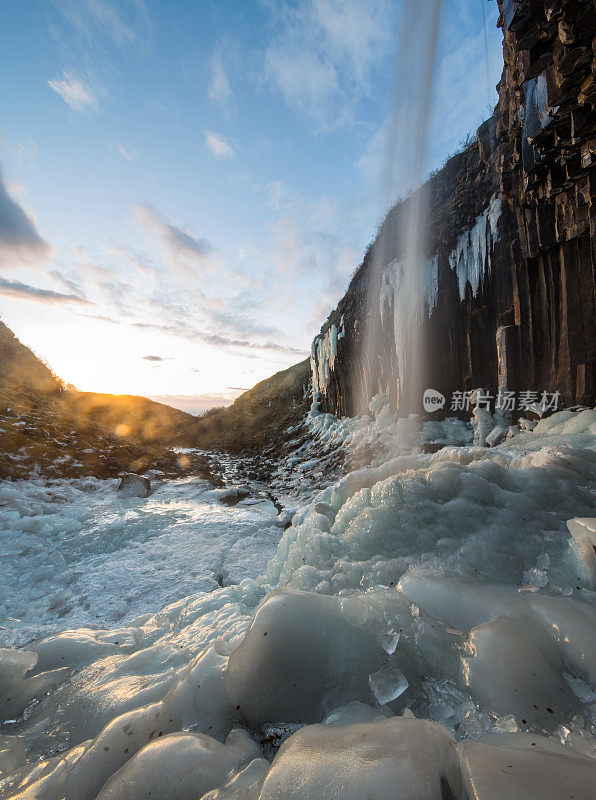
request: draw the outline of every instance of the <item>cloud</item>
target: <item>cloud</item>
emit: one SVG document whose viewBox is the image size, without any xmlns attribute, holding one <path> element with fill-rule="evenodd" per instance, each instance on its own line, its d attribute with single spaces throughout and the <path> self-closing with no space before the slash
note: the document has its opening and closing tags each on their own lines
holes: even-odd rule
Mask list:
<svg viewBox="0 0 596 800">
<path fill-rule="evenodd" d="M 48 243 L 42 239 L 37 230 L 34 221 L 28 214 L 23 207 L 10 196 L 0 170 L 0 265 L 13 266 L 17 263 L 31 263 L 42 260 L 50 256 L 52 249 Z"/>
<path fill-rule="evenodd" d="M 67 104 L 74 112 L 84 112 L 90 110 L 97 112 L 99 111 L 98 99 L 93 89 L 79 78 L 68 72 L 64 72 L 62 79 L 49 80 L 48 84 Z"/>
<path fill-rule="evenodd" d="M 198 415 L 214 407 L 225 406 L 230 406 L 238 394 L 238 392 L 228 392 L 226 393 L 208 393 L 197 395 L 150 395 L 149 398 L 157 402 L 174 407 L 191 414 Z"/>
<path fill-rule="evenodd" d="M 207 146 L 213 155 L 217 158 L 235 157 L 235 152 L 231 146 L 220 136 L 213 132 L 205 131 L 205 137 Z"/>
<path fill-rule="evenodd" d="M 80 297 L 84 297 L 84 292 L 82 286 L 74 280 L 64 275 L 57 270 L 51 270 L 50 275 L 55 279 L 72 294 Z"/>
<path fill-rule="evenodd" d="M 167 221 L 164 217 L 156 208 L 149 204 L 142 204 L 132 207 L 138 221 L 151 235 L 160 240 L 166 249 L 177 262 L 188 260 L 196 265 L 212 267 L 215 250 L 209 239 L 196 237 L 190 229 L 183 229 Z"/>
<path fill-rule="evenodd" d="M 171 323 L 165 324 L 142 322 L 133 322 L 132 326 L 140 329 L 163 333 L 194 342 L 202 342 L 210 346 L 259 351 L 269 351 L 295 355 L 305 356 L 306 350 L 283 345 L 273 341 L 260 342 L 245 338 L 241 338 L 225 335 L 220 333 L 204 331 L 184 321 L 175 320 Z"/>
<path fill-rule="evenodd" d="M 146 355 L 142 357 L 142 359 L 147 361 L 154 362 L 162 362 L 168 360 L 170 360 L 170 357 L 163 357 L 155 355 Z"/>
<path fill-rule="evenodd" d="M 66 303 L 81 304 L 88 304 L 91 302 L 84 297 L 77 295 L 63 293 L 36 287 L 17 281 L 5 279 L 0 277 L 0 295 L 16 299 L 39 302 L 49 304 L 62 304 Z"/>
<path fill-rule="evenodd" d="M 132 42 L 139 37 L 140 32 L 146 33 L 151 26 L 150 14 L 144 0 L 119 0 L 116 4 L 106 0 L 54 0 L 54 4 L 65 18 L 79 33 L 89 39 L 97 32 L 109 37 L 119 46 L 123 46 Z"/>
<path fill-rule="evenodd" d="M 0 143 L 10 154 L 19 166 L 28 169 L 32 167 L 38 155 L 38 150 L 36 144 L 32 139 L 28 138 L 21 142 L 14 142 L 8 138 L 0 127 Z"/>
<path fill-rule="evenodd" d="M 287 105 L 295 111 L 308 117 L 322 130 L 332 130 L 352 121 L 358 102 L 370 92 L 369 86 L 373 73 L 383 62 L 387 55 L 394 21 L 394 10 L 389 0 L 369 0 L 365 4 L 359 0 L 305 0 L 297 5 L 279 3 L 270 5 L 275 17 L 277 32 L 264 53 L 265 74 L 272 86 L 280 91 Z"/>
<path fill-rule="evenodd" d="M 129 161 L 134 161 L 142 158 L 142 153 L 141 153 L 133 148 L 128 147 L 128 148 L 121 144 L 118 143 L 113 146 L 115 150 L 120 156 Z"/>
<path fill-rule="evenodd" d="M 232 111 L 231 102 L 233 95 L 233 91 L 230 84 L 223 61 L 222 52 L 217 52 L 213 58 L 211 66 L 211 76 L 208 91 L 208 95 L 211 101 L 223 111 L 228 114 Z"/>
</svg>

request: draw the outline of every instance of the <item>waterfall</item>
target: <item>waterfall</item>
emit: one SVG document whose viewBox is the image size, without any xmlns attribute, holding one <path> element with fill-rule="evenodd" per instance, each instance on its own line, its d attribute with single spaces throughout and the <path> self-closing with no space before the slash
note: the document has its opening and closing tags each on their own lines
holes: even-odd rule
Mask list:
<svg viewBox="0 0 596 800">
<path fill-rule="evenodd" d="M 421 188 L 427 151 L 429 122 L 442 0 L 404 0 L 397 52 L 392 106 L 387 125 L 385 157 L 382 164 L 381 193 L 383 207 L 387 208 L 395 199 L 397 193 L 413 192 L 403 215 L 389 214 L 373 247 L 367 286 L 366 320 L 360 355 L 362 382 L 358 406 L 361 413 L 365 413 L 372 395 L 380 391 L 391 395 L 399 409 L 414 410 L 420 403 L 424 378 L 423 366 L 422 317 L 425 312 L 429 274 L 433 280 L 434 263 L 427 270 L 422 233 L 426 210 L 425 192 Z M 387 270 L 392 271 L 392 296 L 394 320 L 390 333 L 378 304 L 387 280 Z M 383 354 L 395 345 L 398 375 L 384 374 L 382 366 Z M 387 340 L 390 334 L 394 341 Z"/>
</svg>

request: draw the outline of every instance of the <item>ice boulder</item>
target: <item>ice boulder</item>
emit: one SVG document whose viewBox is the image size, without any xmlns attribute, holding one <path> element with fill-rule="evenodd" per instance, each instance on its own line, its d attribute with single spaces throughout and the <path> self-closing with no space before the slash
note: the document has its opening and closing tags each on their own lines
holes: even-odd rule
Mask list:
<svg viewBox="0 0 596 800">
<path fill-rule="evenodd" d="M 229 701 L 240 719 L 245 719 L 252 726 L 268 722 L 289 722 L 304 723 L 320 721 L 328 712 L 351 701 L 374 702 L 369 685 L 369 676 L 379 670 L 384 662 L 384 652 L 373 637 L 348 623 L 342 615 L 336 598 L 297 591 L 282 589 L 269 594 L 259 608 L 245 637 L 238 648 L 231 655 L 224 676 L 224 683 Z"/>
<path fill-rule="evenodd" d="M 580 561 L 587 580 L 592 588 L 596 588 L 596 518 L 576 518 L 567 521 L 567 526 L 572 536 L 572 540 L 570 546 L 575 555 Z"/>
<path fill-rule="evenodd" d="M 263 758 L 256 758 L 239 771 L 230 775 L 225 784 L 203 795 L 202 800 L 258 800 L 263 782 L 270 767 L 269 762 Z"/>
<path fill-rule="evenodd" d="M 584 800 L 596 796 L 596 760 L 582 755 L 548 738 L 532 734 L 517 733 L 489 736 L 474 742 L 462 742 L 459 746 L 463 777 L 469 797 L 478 800 L 498 800 L 518 798 L 525 800 Z"/>
<path fill-rule="evenodd" d="M 360 800 L 367 798 L 378 800 L 457 800 L 462 795 L 462 782 L 455 741 L 444 728 L 430 721 L 403 717 L 395 717 L 385 721 L 343 725 L 312 725 L 300 729 L 283 744 L 264 783 L 259 800 Z"/>
<path fill-rule="evenodd" d="M 574 675 L 579 676 L 596 685 L 596 607 L 573 599 L 546 595 L 536 595 L 528 597 L 527 602 L 534 616 L 548 632 L 556 644 L 565 665 Z"/>
<path fill-rule="evenodd" d="M 147 497 L 151 488 L 151 484 L 148 478 L 132 473 L 127 473 L 122 476 L 118 489 L 119 489 L 123 496 L 132 497 Z"/>
<path fill-rule="evenodd" d="M 398 588 L 408 599 L 414 602 L 428 614 L 464 632 L 468 632 L 472 628 L 500 616 L 514 613 L 522 604 L 517 588 L 499 584 L 474 584 L 447 578 L 417 575 L 413 573 L 406 573 L 399 581 Z"/>
<path fill-rule="evenodd" d="M 92 630 L 84 628 L 76 630 L 67 630 L 37 642 L 32 648 L 38 657 L 37 669 L 48 670 L 68 666 L 76 669 L 86 666 L 92 662 L 111 655 L 129 653 L 136 648 L 142 638 L 142 632 L 139 628 L 117 629 L 113 631 Z"/>
<path fill-rule="evenodd" d="M 180 721 L 161 701 L 123 714 L 112 720 L 99 734 L 94 740 L 86 743 L 82 752 L 73 765 L 69 767 L 60 798 L 65 797 L 69 800 L 93 800 L 107 779 L 118 770 L 140 750 L 153 740 L 159 740 L 164 736 L 180 728 Z"/>
<path fill-rule="evenodd" d="M 20 683 L 24 678 L 25 674 L 36 666 L 38 659 L 36 653 L 24 650 L 0 648 L 0 697 L 5 695 L 6 692 Z"/>
<path fill-rule="evenodd" d="M 462 659 L 464 681 L 470 692 L 483 708 L 493 709 L 499 715 L 513 715 L 519 725 L 536 725 L 545 730 L 553 730 L 562 720 L 568 720 L 581 711 L 580 703 L 563 677 L 564 665 L 555 645 L 542 628 L 530 617 L 502 617 L 474 628 L 470 633 L 467 649 L 469 656 Z"/>
<path fill-rule="evenodd" d="M 40 673 L 24 679 L 22 682 L 8 690 L 0 700 L 0 720 L 13 719 L 19 717 L 33 700 L 42 696 L 50 690 L 65 681 L 71 674 L 71 669 L 63 668 Z"/>
<path fill-rule="evenodd" d="M 508 434 L 509 428 L 507 427 L 497 425 L 490 431 L 486 437 L 486 444 L 490 447 L 495 446 L 503 441 Z"/>
<path fill-rule="evenodd" d="M 228 773 L 260 755 L 259 747 L 242 730 L 233 730 L 224 744 L 204 734 L 188 733 L 174 733 L 148 744 L 106 782 L 96 800 L 168 800 L 195 800 L 225 781 Z"/>
</svg>

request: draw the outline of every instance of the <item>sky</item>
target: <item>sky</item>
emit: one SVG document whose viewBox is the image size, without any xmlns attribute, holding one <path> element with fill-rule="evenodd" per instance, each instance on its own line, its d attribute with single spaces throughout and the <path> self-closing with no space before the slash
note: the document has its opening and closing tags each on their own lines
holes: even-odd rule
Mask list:
<svg viewBox="0 0 596 800">
<path fill-rule="evenodd" d="M 145 395 L 193 412 L 230 403 L 243 389 L 307 357 L 314 336 L 347 287 L 385 211 L 381 190 L 387 121 L 390 116 L 402 0 L 25 0 L 3 4 L 0 37 L 0 318 L 62 378 L 82 390 Z M 437 168 L 490 113 L 503 61 L 495 0 L 443 0 L 425 172 Z"/>
</svg>

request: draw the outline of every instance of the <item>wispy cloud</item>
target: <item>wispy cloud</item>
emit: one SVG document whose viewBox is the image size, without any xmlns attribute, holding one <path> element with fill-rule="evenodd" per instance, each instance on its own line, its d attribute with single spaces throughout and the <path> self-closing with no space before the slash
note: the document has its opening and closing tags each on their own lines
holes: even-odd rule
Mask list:
<svg viewBox="0 0 596 800">
<path fill-rule="evenodd" d="M 146 34 L 151 25 L 151 20 L 148 8 L 144 0 L 119 0 L 115 3 L 104 0 L 54 0 L 54 4 L 68 22 L 84 37 L 89 38 L 98 33 L 108 37 L 120 46 L 129 44 L 139 37 L 140 33 Z"/>
<path fill-rule="evenodd" d="M 231 104 L 233 96 L 233 91 L 225 67 L 221 51 L 218 51 L 213 58 L 211 66 L 211 73 L 208 91 L 208 95 L 211 101 L 225 113 L 230 114 L 233 110 Z"/>
<path fill-rule="evenodd" d="M 212 267 L 215 250 L 209 239 L 197 237 L 191 229 L 178 227 L 167 220 L 156 208 L 149 204 L 141 204 L 133 208 L 139 223 L 153 236 L 159 240 L 177 263 L 188 261 L 203 267 Z"/>
<path fill-rule="evenodd" d="M 165 333 L 175 337 L 196 342 L 201 342 L 213 346 L 261 352 L 265 351 L 304 356 L 305 350 L 281 344 L 274 341 L 255 341 L 248 338 L 242 338 L 226 335 L 221 333 L 202 330 L 184 320 L 175 320 L 170 323 L 164 324 L 157 323 L 139 322 L 132 323 L 132 326 L 144 330 L 150 330 L 156 332 Z"/>
<path fill-rule="evenodd" d="M 48 258 L 52 251 L 50 245 L 38 233 L 35 222 L 20 204 L 10 196 L 0 170 L 0 264 L 7 266 L 14 266 L 20 263 L 33 263 Z"/>
<path fill-rule="evenodd" d="M 370 0 L 366 3 L 356 0 L 305 0 L 297 5 L 286 3 L 270 4 L 277 22 L 277 32 L 266 49 L 264 57 L 266 75 L 271 85 L 280 91 L 287 105 L 297 112 L 306 116 L 321 129 L 328 130 L 339 127 L 353 120 L 357 104 L 368 92 L 372 75 L 386 57 L 394 23 L 394 10 L 389 0 Z"/>
<path fill-rule="evenodd" d="M 205 131 L 205 139 L 207 147 L 216 158 L 220 158 L 235 157 L 235 152 L 225 139 L 216 133 L 209 131 Z"/>
<path fill-rule="evenodd" d="M 113 147 L 117 154 L 126 160 L 131 162 L 142 158 L 142 153 L 131 147 L 127 147 L 117 142 Z"/>
<path fill-rule="evenodd" d="M 91 111 L 99 112 L 99 106 L 97 94 L 89 85 L 73 74 L 65 71 L 61 79 L 49 80 L 48 84 L 67 104 L 72 110 L 79 113 L 91 110 Z"/>
<path fill-rule="evenodd" d="M 61 293 L 55 291 L 32 286 L 19 281 L 11 280 L 0 277 L 0 295 L 21 300 L 34 301 L 49 304 L 62 304 L 66 303 L 75 304 L 90 304 L 89 300 L 78 295 Z"/>
</svg>

